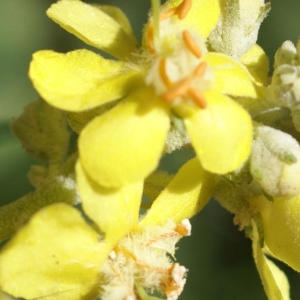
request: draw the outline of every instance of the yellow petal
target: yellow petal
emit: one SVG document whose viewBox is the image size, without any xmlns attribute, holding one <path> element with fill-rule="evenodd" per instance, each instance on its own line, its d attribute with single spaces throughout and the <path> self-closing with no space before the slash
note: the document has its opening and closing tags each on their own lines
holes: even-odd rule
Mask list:
<svg viewBox="0 0 300 300">
<path fill-rule="evenodd" d="M 125 14 L 122 11 L 122 10 L 117 7 L 113 6 L 105 5 L 100 5 L 99 8 L 108 15 L 112 18 L 117 22 L 118 22 L 124 31 L 131 40 L 133 44 L 134 45 L 138 45 L 138 42 L 135 36 L 129 21 Z"/>
<path fill-rule="evenodd" d="M 110 111 L 94 119 L 82 130 L 79 140 L 79 146 L 80 158 L 84 169 L 86 170 L 90 177 L 101 185 L 108 187 L 117 187 L 144 179 L 148 175 L 156 168 L 163 150 L 166 136 L 170 126 L 170 122 L 165 105 L 161 99 L 156 97 L 152 88 L 145 87 L 135 91 Z"/>
<path fill-rule="evenodd" d="M 274 202 L 272 203 L 263 197 L 260 197 L 254 200 L 255 203 L 258 207 L 263 219 L 264 237 L 265 243 L 272 255 L 284 262 L 293 268 L 298 272 L 300 272 L 300 228 L 299 224 L 300 214 L 300 197 L 298 196 L 289 199 L 283 198 L 274 198 Z"/>
<path fill-rule="evenodd" d="M 257 92 L 253 83 L 252 78 L 246 67 L 236 61 L 228 56 L 218 53 L 209 52 L 205 55 L 204 59 L 213 70 L 213 83 L 212 88 L 217 90 L 221 92 L 232 96 L 236 96 L 257 97 Z"/>
<path fill-rule="evenodd" d="M 234 170 L 241 166 L 249 156 L 252 140 L 252 125 L 251 118 L 245 110 L 229 98 L 221 94 L 214 92 L 209 92 L 205 94 L 208 105 L 205 109 L 199 109 L 183 120 L 196 152 L 199 159 L 204 168 L 210 172 L 223 174 Z"/>
<path fill-rule="evenodd" d="M 92 109 L 78 112 L 69 112 L 67 113 L 67 117 L 68 123 L 73 130 L 78 134 L 79 134 L 84 127 L 92 120 L 96 117 L 102 114 L 110 109 L 119 103 L 120 100 L 115 100 L 117 101 L 112 101 L 107 103 L 100 106 L 98 106 Z"/>
<path fill-rule="evenodd" d="M 259 241 L 257 234 L 257 230 L 254 226 L 253 231 L 254 229 L 253 250 L 253 254 L 255 262 L 265 290 L 268 299 L 281 300 L 290 300 L 289 291 L 289 284 L 286 275 L 270 260 L 265 256 L 260 246 Z"/>
<path fill-rule="evenodd" d="M 198 0 L 196 1 L 192 1 L 192 6 L 185 18 L 181 21 L 179 25 L 186 28 L 195 30 L 202 38 L 206 39 L 210 32 L 215 27 L 220 16 L 220 9 L 218 0 Z M 184 1 L 180 0 L 168 0 L 163 6 L 164 9 L 169 9 L 175 7 L 177 7 Z"/>
<path fill-rule="evenodd" d="M 131 71 L 127 68 L 125 63 L 106 59 L 88 50 L 83 49 L 70 52 L 66 54 L 62 54 L 47 50 L 36 52 L 30 65 L 29 75 L 32 81 L 34 86 L 41 96 L 51 105 L 69 111 L 80 111 L 88 109 L 122 97 L 128 93 L 130 85 L 137 80 L 139 73 L 135 71 Z"/>
<path fill-rule="evenodd" d="M 130 56 L 137 46 L 131 35 L 128 35 L 119 22 L 115 20 L 108 14 L 103 11 L 97 6 L 90 5 L 81 1 L 67 0 L 62 0 L 54 4 L 47 10 L 47 14 L 53 21 L 57 23 L 66 30 L 85 42 L 90 45 L 100 49 L 120 59 L 123 59 Z"/>
<path fill-rule="evenodd" d="M 140 222 L 139 226 L 158 224 L 163 224 L 167 219 L 171 218 L 176 223 L 177 223 L 186 218 L 190 218 L 200 211 L 207 203 L 211 197 L 217 181 L 216 175 L 206 172 L 201 166 L 197 158 L 194 158 L 186 163 L 178 172 L 174 178 L 162 193 L 158 197 L 154 202 L 145 218 Z"/>
<path fill-rule="evenodd" d="M 269 80 L 268 76 L 269 66 L 269 60 L 266 54 L 261 47 L 256 44 L 250 48 L 241 58 L 241 63 L 246 66 L 248 70 L 253 77 L 256 83 L 262 85 L 266 86 L 270 83 Z"/>
<path fill-rule="evenodd" d="M 78 160 L 76 167 L 76 176 L 80 195 L 82 199 L 83 208 L 85 212 L 99 227 L 105 235 L 104 243 L 115 244 L 133 228 L 137 224 L 143 188 L 143 183 L 139 182 L 124 186 L 119 189 L 109 189 L 101 186 L 89 178 Z"/>
<path fill-rule="evenodd" d="M 99 287 L 99 270 L 106 257 L 111 248 L 104 244 L 99 242 L 99 235 L 84 220 L 78 211 L 72 207 L 65 204 L 54 204 L 41 210 L 32 217 L 31 221 L 18 232 L 5 246 L 1 251 L 0 260 L 0 288 L 4 291 L 16 297 L 31 299 L 48 297 L 45 299 L 61 300 L 88 299 L 93 296 L 96 297 Z"/>
</svg>

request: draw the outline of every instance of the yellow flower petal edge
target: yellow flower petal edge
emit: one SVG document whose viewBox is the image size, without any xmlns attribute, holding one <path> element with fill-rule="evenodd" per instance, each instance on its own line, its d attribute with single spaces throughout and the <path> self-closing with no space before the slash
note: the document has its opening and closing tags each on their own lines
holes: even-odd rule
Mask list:
<svg viewBox="0 0 300 300">
<path fill-rule="evenodd" d="M 208 202 L 212 195 L 217 182 L 217 176 L 205 171 L 201 166 L 197 158 L 194 158 L 187 162 L 178 172 L 174 178 L 154 202 L 144 219 L 140 222 L 139 227 L 148 225 L 159 224 L 163 224 L 167 219 L 171 219 L 175 222 L 178 223 L 186 218 L 190 218 L 200 211 Z"/>
<path fill-rule="evenodd" d="M 164 147 L 165 141 L 170 125 L 169 117 L 165 105 L 161 99 L 155 96 L 153 89 L 147 87 L 143 87 L 134 91 L 126 98 L 115 107 L 108 112 L 92 120 L 81 132 L 79 139 L 79 148 L 80 158 L 83 167 L 92 179 L 104 186 L 109 187 L 117 187 L 141 180 L 151 173 L 157 166 Z"/>
<path fill-rule="evenodd" d="M 51 105 L 64 110 L 73 111 L 80 111 L 92 108 L 121 97 L 128 93 L 129 87 L 136 82 L 141 75 L 135 71 L 129 70 L 124 62 L 105 59 L 91 51 L 82 49 L 62 54 L 47 50 L 36 52 L 30 65 L 29 75 L 32 81 L 34 86 L 41 96 Z"/>
<path fill-rule="evenodd" d="M 205 55 L 204 59 L 213 69 L 213 73 L 214 79 L 212 88 L 217 90 L 225 94 L 233 96 L 238 96 L 257 97 L 257 92 L 253 83 L 252 78 L 248 70 L 244 66 L 228 56 L 218 53 L 214 53 L 210 52 Z"/>
<path fill-rule="evenodd" d="M 256 265 L 264 287 L 264 289 L 267 295 L 268 299 L 281 300 L 290 300 L 289 289 L 289 284 L 286 275 L 270 260 L 265 256 L 260 246 L 257 230 L 255 225 L 253 229 L 255 231 L 252 245 L 253 249 L 253 254 Z"/>
<path fill-rule="evenodd" d="M 122 24 L 119 23 L 108 14 L 101 10 L 98 6 L 94 6 L 80 1 L 68 0 L 62 0 L 54 4 L 47 10 L 47 14 L 53 21 L 57 23 L 63 28 L 85 42 L 85 43 L 100 49 L 119 59 L 124 59 L 129 56 L 135 50 L 137 45 L 133 41 L 131 35 L 127 35 L 126 31 L 123 30 Z"/>
<path fill-rule="evenodd" d="M 244 109 L 229 98 L 221 94 L 212 91 L 205 94 L 208 104 L 206 108 L 202 110 L 198 110 L 184 119 L 184 123 L 198 157 L 203 167 L 210 172 L 224 174 L 233 171 L 242 165 L 249 156 L 252 142 L 252 122 L 250 116 Z"/>
<path fill-rule="evenodd" d="M 206 39 L 210 32 L 215 27 L 220 16 L 220 8 L 218 0 L 198 0 L 192 2 L 191 8 L 187 15 L 181 22 L 181 26 L 186 28 L 195 30 L 202 38 Z M 177 7 L 184 1 L 180 0 L 169 0 L 163 5 L 163 9 L 169 9 L 175 7 Z"/>
<path fill-rule="evenodd" d="M 134 227 L 138 221 L 139 209 L 141 201 L 143 188 L 143 183 L 139 182 L 124 186 L 119 189 L 109 189 L 101 186 L 90 179 L 82 168 L 80 163 L 78 160 L 76 167 L 76 176 L 79 192 L 82 199 L 83 208 L 85 212 L 99 227 L 104 234 L 104 242 L 109 243 L 114 245 Z"/>
<path fill-rule="evenodd" d="M 262 48 L 258 45 L 256 44 L 253 46 L 241 57 L 240 62 L 247 67 L 247 68 L 257 84 L 263 85 L 265 86 L 269 85 L 270 81 L 268 77 L 269 65 L 269 60 L 266 54 Z"/>
<path fill-rule="evenodd" d="M 55 204 L 42 209 L 33 216 L 29 223 L 20 230 L 4 247 L 1 252 L 0 261 L 0 288 L 4 291 L 16 297 L 31 299 L 49 297 L 46 299 L 67 300 L 74 300 L 89 299 L 97 296 L 99 276 L 99 270 L 111 249 L 109 245 L 99 242 L 99 235 L 84 220 L 78 211 L 74 208 L 65 204 Z"/>
</svg>

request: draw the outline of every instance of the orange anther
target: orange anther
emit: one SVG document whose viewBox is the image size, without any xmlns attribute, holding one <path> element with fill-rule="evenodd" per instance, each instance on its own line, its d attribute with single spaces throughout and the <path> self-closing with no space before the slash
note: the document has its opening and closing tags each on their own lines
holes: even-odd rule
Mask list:
<svg viewBox="0 0 300 300">
<path fill-rule="evenodd" d="M 182 34 L 183 39 L 186 45 L 191 52 L 198 58 L 200 58 L 202 55 L 202 53 L 200 49 L 194 40 L 189 32 L 190 31 L 184 30 Z"/>
<path fill-rule="evenodd" d="M 203 109 L 204 109 L 208 106 L 207 105 L 205 98 L 203 94 L 200 90 L 193 88 L 189 88 L 187 92 L 188 92 L 188 95 L 192 98 L 196 105 Z"/>
<path fill-rule="evenodd" d="M 169 88 L 173 85 L 171 81 L 170 81 L 166 72 L 166 61 L 165 59 L 161 59 L 159 63 L 159 73 L 162 80 L 166 86 L 167 87 Z"/>
<path fill-rule="evenodd" d="M 183 0 L 183 2 L 178 6 L 177 10 L 177 14 L 179 18 L 180 19 L 184 19 L 187 14 L 189 11 L 192 5 L 192 0 Z"/>
<path fill-rule="evenodd" d="M 152 22 L 149 26 L 147 34 L 147 46 L 149 50 L 149 51 L 151 54 L 155 54 L 154 41 L 154 32 L 153 25 Z"/>
<path fill-rule="evenodd" d="M 171 294 L 173 292 L 175 292 L 179 290 L 180 288 L 180 287 L 176 285 L 172 285 L 170 286 L 166 286 L 165 289 L 165 293 L 167 296 Z"/>
<path fill-rule="evenodd" d="M 170 9 L 161 13 L 160 16 L 160 20 L 164 20 L 170 17 L 171 17 L 177 13 L 177 8 L 174 8 Z"/>
<path fill-rule="evenodd" d="M 207 63 L 203 61 L 204 62 L 202 62 L 198 65 L 194 71 L 193 75 L 196 77 L 202 77 L 204 73 L 207 66 Z"/>
<path fill-rule="evenodd" d="M 186 236 L 188 233 L 188 229 L 182 224 L 178 224 L 175 229 L 175 230 L 178 234 L 182 236 Z"/>
<path fill-rule="evenodd" d="M 187 78 L 180 81 L 170 89 L 163 95 L 164 100 L 168 102 L 170 102 L 174 100 L 177 97 L 183 96 L 186 92 L 190 85 L 190 80 Z"/>
</svg>

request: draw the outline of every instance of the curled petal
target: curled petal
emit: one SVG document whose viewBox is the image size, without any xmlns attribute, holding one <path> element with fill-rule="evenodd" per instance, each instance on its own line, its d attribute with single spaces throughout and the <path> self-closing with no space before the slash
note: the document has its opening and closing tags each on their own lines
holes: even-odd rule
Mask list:
<svg viewBox="0 0 300 300">
<path fill-rule="evenodd" d="M 47 10 L 47 14 L 52 20 L 71 33 L 88 44 L 104 51 L 119 59 L 123 59 L 130 56 L 130 55 L 135 49 L 137 45 L 135 40 L 133 40 L 132 35 L 127 34 L 128 30 L 124 30 L 122 24 L 113 18 L 108 14 L 103 11 L 97 6 L 88 4 L 81 1 L 67 0 L 62 0 L 54 4 Z"/>
<path fill-rule="evenodd" d="M 143 186 L 142 182 L 139 182 L 121 187 L 120 189 L 109 189 L 99 185 L 88 177 L 86 173 L 82 168 L 79 160 L 76 166 L 76 176 L 80 195 L 82 199 L 83 208 L 85 212 L 99 227 L 105 236 L 104 242 L 116 245 L 115 244 L 135 226 L 138 220 L 139 211 L 142 194 Z"/>
<path fill-rule="evenodd" d="M 93 180 L 106 187 L 117 187 L 144 179 L 148 175 L 156 168 L 164 148 L 165 141 L 170 125 L 168 113 L 163 101 L 155 96 L 153 89 L 145 87 L 133 91 L 129 96 L 108 112 L 96 118 L 92 121 L 82 130 L 79 140 L 79 149 L 82 166 Z"/>
<path fill-rule="evenodd" d="M 42 209 L 33 216 L 29 223 L 20 230 L 5 246 L 1 251 L 0 262 L 0 289 L 18 298 L 34 299 L 39 298 L 45 298 L 62 300 L 67 299 L 88 299 L 97 297 L 99 281 L 99 269 L 106 258 L 111 248 L 108 244 L 100 243 L 98 233 L 89 226 L 84 220 L 78 211 L 74 208 L 62 203 L 52 205 Z"/>
<path fill-rule="evenodd" d="M 200 211 L 207 203 L 211 197 L 215 186 L 217 182 L 217 178 L 216 175 L 206 172 L 201 166 L 197 158 L 194 158 L 186 163 L 178 172 L 174 178 L 154 202 L 144 219 L 140 222 L 139 226 L 149 225 L 162 223 L 171 218 L 176 223 L 178 223 L 184 219 L 190 218 Z"/>
<path fill-rule="evenodd" d="M 270 81 L 268 77 L 269 65 L 269 60 L 266 54 L 262 48 L 258 45 L 256 44 L 250 48 L 241 58 L 240 60 L 242 64 L 246 66 L 252 76 L 257 84 L 266 86 L 269 85 Z"/>
<path fill-rule="evenodd" d="M 261 196 L 253 200 L 253 202 L 258 208 L 262 216 L 263 221 L 264 237 L 265 244 L 273 256 L 287 264 L 298 272 L 300 272 L 300 258 L 299 254 L 300 248 L 300 229 L 299 225 L 300 207 L 300 197 L 298 196 L 290 198 L 282 197 L 275 197 L 273 203 Z"/>
<path fill-rule="evenodd" d="M 248 71 L 244 66 L 228 56 L 218 53 L 209 52 L 205 56 L 204 60 L 208 63 L 209 66 L 213 68 L 213 73 L 214 79 L 212 88 L 226 94 L 233 96 L 257 97 L 257 91 L 253 82 L 252 77 Z"/>
<path fill-rule="evenodd" d="M 48 50 L 36 52 L 30 65 L 29 75 L 32 81 L 34 86 L 41 96 L 50 104 L 61 109 L 71 111 L 80 111 L 89 109 L 122 97 L 128 93 L 129 87 L 134 81 L 136 82 L 139 73 L 135 71 L 131 71 L 127 68 L 125 63 L 106 59 L 88 50 L 82 49 L 63 54 L 53 52 Z"/>
<path fill-rule="evenodd" d="M 254 234 L 252 246 L 253 250 L 253 254 L 255 263 L 263 284 L 265 292 L 266 292 L 268 299 L 290 300 L 288 279 L 287 278 L 283 271 L 278 268 L 271 260 L 266 257 L 262 250 L 260 245 L 257 230 L 255 225 L 253 228 L 253 234 Z"/>
<path fill-rule="evenodd" d="M 203 167 L 210 172 L 224 174 L 233 171 L 242 165 L 249 156 L 252 142 L 252 125 L 251 118 L 245 110 L 229 98 L 221 94 L 214 92 L 209 92 L 205 94 L 208 104 L 205 109 L 199 109 L 185 118 L 184 123 L 196 152 L 199 159 Z"/>
</svg>

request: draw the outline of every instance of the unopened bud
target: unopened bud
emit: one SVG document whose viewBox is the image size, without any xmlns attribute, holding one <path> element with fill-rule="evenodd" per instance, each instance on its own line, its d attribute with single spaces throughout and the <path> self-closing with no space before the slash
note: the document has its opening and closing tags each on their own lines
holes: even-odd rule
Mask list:
<svg viewBox="0 0 300 300">
<path fill-rule="evenodd" d="M 300 66 L 295 66 L 284 64 L 278 67 L 274 72 L 271 85 L 270 84 L 268 96 L 278 103 L 278 105 L 287 107 L 291 109 L 300 109 Z"/>
<path fill-rule="evenodd" d="M 291 41 L 285 41 L 275 54 L 275 58 L 274 67 L 275 69 L 281 65 L 286 64 L 287 64 L 291 65 L 297 53 L 296 47 L 294 45 Z"/>
<path fill-rule="evenodd" d="M 232 56 L 237 59 L 238 59 L 256 43 L 259 29 L 261 23 L 266 16 L 270 9 L 270 3 L 265 4 L 263 0 L 223 0 L 220 1 L 221 11 L 221 16 L 217 25 L 210 35 L 209 37 L 209 41 L 214 50 Z"/>
<path fill-rule="evenodd" d="M 273 197 L 279 196 L 292 197 L 300 194 L 300 148 L 297 141 L 292 137 L 285 133 L 267 126 L 261 126 L 256 128 L 255 139 L 253 143 L 250 161 L 250 170 L 251 174 L 261 187 L 265 193 Z"/>
</svg>

